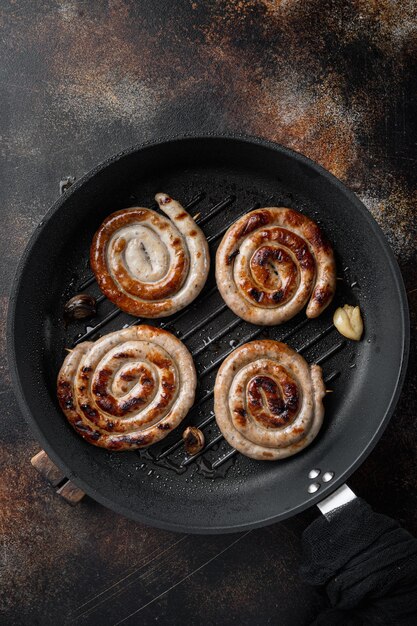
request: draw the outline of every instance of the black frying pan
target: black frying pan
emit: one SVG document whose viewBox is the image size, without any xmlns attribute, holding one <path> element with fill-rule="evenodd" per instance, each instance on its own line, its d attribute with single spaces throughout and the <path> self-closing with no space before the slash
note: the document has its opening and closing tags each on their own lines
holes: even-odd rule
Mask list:
<svg viewBox="0 0 417 626">
<path fill-rule="evenodd" d="M 129 150 L 105 162 L 80 180 L 52 207 L 32 238 L 23 257 L 13 287 L 9 314 L 8 343 L 13 381 L 21 409 L 47 453 L 66 475 L 97 501 L 125 515 L 155 526 L 179 531 L 216 533 L 237 531 L 268 524 L 295 514 L 319 501 L 347 479 L 372 450 L 392 415 L 404 379 L 409 341 L 409 324 L 405 290 L 396 261 L 379 227 L 359 200 L 328 172 L 301 155 L 261 139 L 207 136 L 178 138 Z M 200 223 L 209 240 L 213 259 L 215 249 L 226 227 L 243 213 L 257 206 L 289 206 L 305 213 L 321 224 L 335 248 L 340 280 L 335 300 L 319 319 L 307 321 L 303 313 L 285 325 L 268 329 L 255 327 L 239 320 L 224 306 L 211 276 L 199 299 L 184 312 L 160 323 L 180 336 L 194 354 L 200 383 L 195 407 L 184 423 L 203 424 L 208 445 L 200 457 L 188 460 L 179 440 L 183 427 L 150 451 L 112 454 L 87 444 L 73 431 L 58 407 L 55 391 L 56 376 L 65 354 L 63 349 L 84 338 L 94 338 L 133 321 L 104 298 L 99 304 L 99 316 L 88 324 L 78 323 L 65 328 L 62 319 L 63 303 L 81 289 L 93 294 L 99 293 L 88 266 L 89 245 L 97 227 L 108 213 L 131 205 L 150 206 L 157 191 L 163 191 L 187 205 L 192 214 L 201 212 Z M 315 443 L 298 455 L 279 462 L 257 462 L 236 454 L 220 436 L 212 414 L 212 388 L 218 364 L 236 346 L 255 337 L 268 337 L 285 341 L 304 354 L 308 361 L 320 362 L 331 394 L 327 394 L 325 424 Z M 364 314 L 365 334 L 361 343 L 345 341 L 332 326 L 332 315 L 336 305 L 359 303 Z M 311 494 L 310 470 L 319 468 L 322 474 L 314 480 L 320 488 Z M 321 479 L 326 471 L 334 474 L 328 483 Z"/>
</svg>

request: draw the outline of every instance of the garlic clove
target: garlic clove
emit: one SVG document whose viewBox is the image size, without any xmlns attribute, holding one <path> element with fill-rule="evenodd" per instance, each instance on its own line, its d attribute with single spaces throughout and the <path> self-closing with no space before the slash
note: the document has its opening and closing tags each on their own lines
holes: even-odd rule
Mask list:
<svg viewBox="0 0 417 626">
<path fill-rule="evenodd" d="M 188 455 L 192 456 L 196 454 L 202 450 L 204 446 L 205 440 L 203 432 L 199 428 L 191 426 L 186 428 L 182 435 L 184 442 L 185 449 Z"/>
<path fill-rule="evenodd" d="M 87 319 L 96 316 L 96 300 L 92 295 L 82 293 L 74 296 L 67 301 L 64 307 L 64 318 L 66 322 Z"/>
<path fill-rule="evenodd" d="M 340 334 L 352 340 L 359 341 L 361 338 L 363 331 L 363 322 L 359 306 L 352 306 L 347 304 L 342 307 L 339 307 L 335 312 L 333 318 L 333 323 Z"/>
</svg>

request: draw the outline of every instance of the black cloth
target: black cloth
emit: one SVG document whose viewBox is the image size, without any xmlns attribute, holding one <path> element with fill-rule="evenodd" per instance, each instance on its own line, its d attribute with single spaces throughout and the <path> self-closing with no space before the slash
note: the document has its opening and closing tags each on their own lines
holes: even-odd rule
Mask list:
<svg viewBox="0 0 417 626">
<path fill-rule="evenodd" d="M 323 516 L 315 520 L 303 533 L 303 562 L 301 568 L 301 576 L 308 584 L 325 586 L 330 606 L 315 619 L 314 626 L 375 625 L 397 625 L 417 626 L 417 540 L 394 520 L 384 515 L 375 513 L 365 501 L 358 498 L 332 512 L 329 519 Z"/>
</svg>

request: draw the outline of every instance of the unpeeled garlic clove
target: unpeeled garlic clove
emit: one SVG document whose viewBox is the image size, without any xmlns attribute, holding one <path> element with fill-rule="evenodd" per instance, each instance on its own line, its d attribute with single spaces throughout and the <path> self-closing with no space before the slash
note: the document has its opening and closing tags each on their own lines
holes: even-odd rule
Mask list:
<svg viewBox="0 0 417 626">
<path fill-rule="evenodd" d="M 196 454 L 202 450 L 204 446 L 205 440 L 204 435 L 202 431 L 196 427 L 190 426 L 192 427 L 187 427 L 183 433 L 183 437 L 185 449 L 188 455 L 192 456 Z"/>
<path fill-rule="evenodd" d="M 88 319 L 96 315 L 96 300 L 92 295 L 82 293 L 74 296 L 69 300 L 66 303 L 64 307 L 64 318 L 66 322 L 77 320 Z"/>
<path fill-rule="evenodd" d="M 361 338 L 363 331 L 363 322 L 359 306 L 352 306 L 347 304 L 342 307 L 339 307 L 335 312 L 333 318 L 333 323 L 340 334 L 352 340 L 359 341 Z"/>
</svg>

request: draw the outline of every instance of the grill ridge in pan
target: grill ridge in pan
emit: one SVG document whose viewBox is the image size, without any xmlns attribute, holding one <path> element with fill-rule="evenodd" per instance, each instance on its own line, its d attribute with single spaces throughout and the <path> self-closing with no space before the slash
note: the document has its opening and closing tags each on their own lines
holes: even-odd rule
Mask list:
<svg viewBox="0 0 417 626">
<path fill-rule="evenodd" d="M 264 140 L 245 137 L 182 137 L 135 148 L 111 159 L 78 181 L 52 208 L 30 242 L 22 260 L 13 286 L 8 327 L 8 345 L 13 379 L 20 406 L 44 449 L 75 483 L 100 502 L 128 516 L 156 526 L 186 532 L 230 532 L 264 525 L 291 515 L 315 503 L 348 478 L 377 442 L 393 412 L 405 374 L 409 340 L 408 311 L 400 271 L 381 231 L 360 201 L 328 172 L 301 155 Z M 175 332 L 193 352 L 200 380 L 195 405 L 186 421 L 164 441 L 149 450 L 136 453 L 110 453 L 87 444 L 72 429 L 60 411 L 55 396 L 55 378 L 65 354 L 63 350 L 87 332 L 89 339 L 136 322 L 132 317 L 117 311 L 107 299 L 100 300 L 98 318 L 64 328 L 61 317 L 64 302 L 81 288 L 89 293 L 100 294 L 88 266 L 88 251 L 93 234 L 106 214 L 128 206 L 151 206 L 156 191 L 168 192 L 195 214 L 208 239 L 213 263 L 208 283 L 194 304 L 171 318 L 151 322 Z M 214 253 L 224 231 L 239 216 L 257 206 L 290 206 L 310 216 L 324 228 L 336 251 L 339 281 L 335 302 L 317 319 L 307 321 L 303 312 L 285 325 L 262 329 L 240 320 L 224 305 L 214 283 Z M 260 336 L 286 341 L 309 360 L 321 363 L 327 385 L 335 391 L 326 398 L 325 424 L 315 443 L 298 455 L 275 463 L 250 460 L 234 452 L 220 436 L 212 412 L 214 378 L 221 361 L 235 346 Z M 333 308 L 344 303 L 360 304 L 365 318 L 365 337 L 360 343 L 345 341 L 332 327 Z M 207 444 L 198 459 L 187 459 L 179 438 L 186 423 L 203 425 Z M 310 469 L 335 472 L 333 481 L 321 484 L 318 493 L 308 494 Z"/>
</svg>

